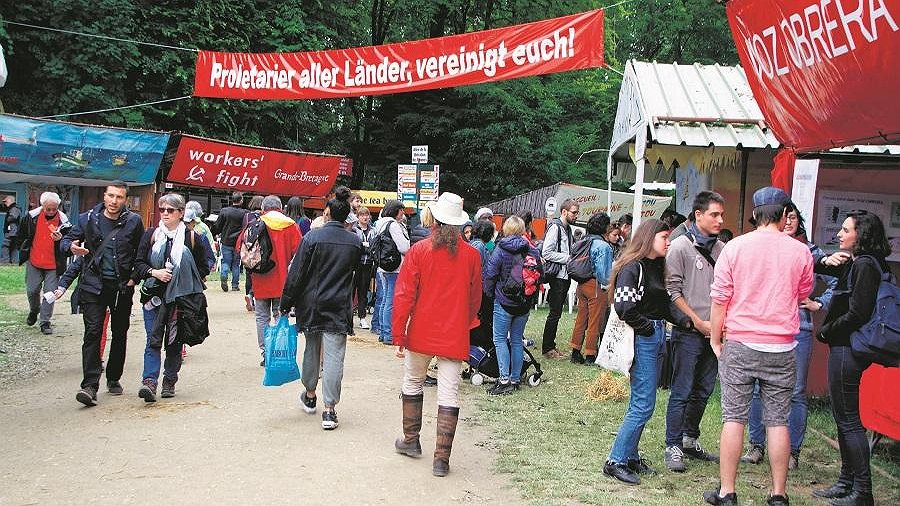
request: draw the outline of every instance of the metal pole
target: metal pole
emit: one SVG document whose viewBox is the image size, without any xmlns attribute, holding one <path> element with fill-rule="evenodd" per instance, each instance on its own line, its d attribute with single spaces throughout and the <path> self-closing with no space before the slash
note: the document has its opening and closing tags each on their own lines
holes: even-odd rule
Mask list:
<svg viewBox="0 0 900 506">
<path fill-rule="evenodd" d="M 741 150 L 742 157 L 741 160 L 741 172 L 740 191 L 738 215 L 739 222 L 738 225 L 738 234 L 743 234 L 744 230 L 745 216 L 745 206 L 746 190 L 748 166 L 749 152 L 746 150 Z"/>
</svg>

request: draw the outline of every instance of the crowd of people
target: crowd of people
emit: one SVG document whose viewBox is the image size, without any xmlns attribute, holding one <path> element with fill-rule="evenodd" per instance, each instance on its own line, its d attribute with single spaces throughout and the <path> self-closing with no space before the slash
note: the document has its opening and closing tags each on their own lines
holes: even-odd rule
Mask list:
<svg viewBox="0 0 900 506">
<path fill-rule="evenodd" d="M 737 504 L 735 489 L 739 461 L 758 465 L 767 454 L 771 468 L 770 505 L 787 505 L 786 473 L 799 465 L 807 418 L 806 381 L 814 335 L 830 345 L 829 385 L 841 451 L 841 473 L 835 485 L 813 493 L 837 506 L 873 503 L 868 448 L 859 414 L 859 378 L 871 362 L 853 355 L 848 336 L 869 320 L 890 249 L 881 220 L 871 213 L 851 212 L 838 235 L 841 251 L 828 255 L 808 240 L 803 215 L 782 190 L 768 186 L 753 193 L 752 231 L 734 238 L 724 229 L 725 199 L 716 192 L 700 191 L 687 218 L 668 211 L 661 219 L 643 220 L 634 231 L 630 214 L 613 221 L 603 211 L 580 219 L 578 201 L 565 200 L 539 241 L 529 211 L 507 216 L 498 230 L 492 210 L 481 207 L 470 221 L 460 196 L 446 192 L 413 217 L 401 201 L 387 201 L 376 220 L 357 194 L 338 186 L 320 216 L 310 221 L 299 198 L 255 197 L 245 208 L 243 195 L 235 193 L 210 227 L 199 204 L 170 193 L 158 198 L 158 223 L 146 229 L 139 216 L 125 207 L 128 186 L 117 181 L 106 186 L 102 203 L 70 220 L 61 210 L 58 194 L 42 193 L 39 206 L 17 217 L 14 238 L 27 274 L 28 323 L 50 334 L 54 303 L 78 280 L 71 300 L 83 316 L 82 381 L 75 400 L 94 407 L 104 372 L 109 395 L 120 395 L 134 293 L 138 286 L 146 337 L 139 398 L 154 403 L 162 371 L 160 397 L 173 397 L 188 344 L 199 344 L 209 334 L 205 282 L 216 274 L 223 292 L 240 292 L 240 274 L 245 271 L 244 303 L 255 316 L 258 344 L 265 367 L 265 329 L 280 317 L 291 314 L 304 338 L 300 402 L 305 413 L 316 414 L 320 379 L 323 430 L 337 429 L 347 337 L 357 328 L 370 330 L 405 362 L 401 387 L 403 435 L 395 441 L 396 453 L 419 458 L 424 385 L 437 385 L 437 436 L 432 473 L 446 476 L 460 409 L 459 384 L 473 345 L 494 349 L 499 374 L 487 394 L 512 395 L 522 384 L 525 326 L 543 289 L 549 308 L 541 340 L 542 357 L 593 366 L 611 310 L 635 332 L 629 401 L 602 473 L 627 484 L 640 485 L 642 475 L 655 472 L 639 450 L 641 436 L 654 411 L 667 349 L 671 349 L 670 393 L 665 416 L 664 464 L 672 472 L 688 471 L 687 459 L 720 462 L 720 487 L 703 494 L 708 504 Z M 700 424 L 718 378 L 721 385 L 722 425 L 719 455 L 702 447 Z M 567 353 L 557 348 L 557 337 L 562 308 L 574 282 L 578 310 Z M 101 362 L 105 318 L 112 333 L 108 361 Z M 825 312 L 825 324 L 815 333 L 812 313 Z M 749 425 L 750 439 L 744 456 L 744 427 Z M 824 290 L 813 294 L 817 275 Z"/>
</svg>

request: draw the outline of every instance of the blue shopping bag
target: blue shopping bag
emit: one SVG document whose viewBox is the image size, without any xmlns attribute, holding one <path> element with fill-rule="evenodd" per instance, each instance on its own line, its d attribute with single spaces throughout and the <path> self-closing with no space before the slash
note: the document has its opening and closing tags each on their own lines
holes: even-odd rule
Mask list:
<svg viewBox="0 0 900 506">
<path fill-rule="evenodd" d="M 294 381 L 300 378 L 300 371 L 296 359 L 298 340 L 298 332 L 296 326 L 290 323 L 287 316 L 281 316 L 277 323 L 266 328 L 265 335 L 265 370 L 263 382 L 263 386 L 277 386 Z"/>
</svg>

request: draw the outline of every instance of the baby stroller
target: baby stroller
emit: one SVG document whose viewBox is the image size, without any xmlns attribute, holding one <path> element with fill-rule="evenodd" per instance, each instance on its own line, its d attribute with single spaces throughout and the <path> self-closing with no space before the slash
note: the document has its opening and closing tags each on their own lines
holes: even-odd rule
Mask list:
<svg viewBox="0 0 900 506">
<path fill-rule="evenodd" d="M 472 345 L 470 350 L 468 363 L 470 367 L 470 380 L 473 385 L 481 385 L 484 381 L 486 377 L 495 378 L 499 377 L 499 367 L 496 355 L 496 351 L 495 347 L 491 346 L 486 350 L 484 347 Z M 527 346 L 524 346 L 523 363 L 522 365 L 521 376 L 526 381 L 529 386 L 536 387 L 541 383 L 542 371 L 540 364 L 537 362 Z M 535 372 L 528 374 L 529 369 L 534 366 Z"/>
</svg>

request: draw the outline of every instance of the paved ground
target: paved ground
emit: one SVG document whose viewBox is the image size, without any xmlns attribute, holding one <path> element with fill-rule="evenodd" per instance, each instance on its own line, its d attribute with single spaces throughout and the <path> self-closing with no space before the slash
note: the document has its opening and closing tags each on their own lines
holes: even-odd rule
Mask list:
<svg viewBox="0 0 900 506">
<path fill-rule="evenodd" d="M 204 344 L 189 351 L 174 398 L 147 405 L 137 397 L 145 338 L 138 305 L 132 322 L 124 378 L 125 396 L 113 397 L 101 391 L 97 407 L 85 408 L 73 399 L 81 378 L 80 351 L 82 328 L 80 316 L 64 314 L 55 316 L 57 343 L 49 373 L 3 385 L 0 400 L 0 505 L 53 504 L 127 505 L 132 504 L 436 504 L 471 503 L 513 504 L 521 501 L 504 477 L 492 474 L 492 440 L 474 418 L 473 400 L 465 398 L 448 478 L 432 478 L 430 469 L 434 438 L 436 405 L 434 388 L 426 390 L 422 444 L 427 456 L 418 461 L 393 454 L 392 441 L 400 433 L 401 414 L 398 396 L 402 365 L 389 348 L 379 345 L 373 335 L 364 331 L 348 345 L 342 402 L 338 407 L 341 427 L 329 433 L 320 428 L 321 415 L 305 415 L 298 402 L 299 382 L 276 388 L 262 387 L 253 318 L 244 310 L 241 295 L 208 289 L 212 335 Z M 24 308 L 24 297 L 9 302 Z"/>
</svg>

